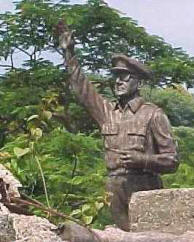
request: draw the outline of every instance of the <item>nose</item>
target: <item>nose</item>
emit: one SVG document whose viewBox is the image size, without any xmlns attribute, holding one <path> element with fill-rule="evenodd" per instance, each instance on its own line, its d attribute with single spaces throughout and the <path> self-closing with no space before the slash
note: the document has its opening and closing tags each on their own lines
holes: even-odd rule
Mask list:
<svg viewBox="0 0 194 242">
<path fill-rule="evenodd" d="M 120 77 L 117 77 L 116 82 L 116 84 L 121 84 L 121 80 Z"/>
</svg>

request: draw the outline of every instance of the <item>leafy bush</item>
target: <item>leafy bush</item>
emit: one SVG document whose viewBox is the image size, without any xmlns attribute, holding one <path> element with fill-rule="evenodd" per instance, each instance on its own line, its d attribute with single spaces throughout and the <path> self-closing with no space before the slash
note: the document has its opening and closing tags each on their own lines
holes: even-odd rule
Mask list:
<svg viewBox="0 0 194 242">
<path fill-rule="evenodd" d="M 173 126 L 183 126 L 194 127 L 194 97 L 187 91 L 182 87 L 180 86 L 176 86 L 173 88 L 167 88 L 163 89 L 159 88 L 149 89 L 151 88 L 146 88 L 142 89 L 142 93 L 146 100 L 154 103 L 163 109 L 166 114 L 167 114 L 172 125 Z"/>
<path fill-rule="evenodd" d="M 75 134 L 70 133 L 63 128 L 59 127 L 41 137 L 41 129 L 36 129 L 37 133 L 34 133 L 34 137 L 27 135 L 20 135 L 12 141 L 7 143 L 1 151 L 9 154 L 9 156 L 4 158 L 4 164 L 17 176 L 24 186 L 25 193 L 43 202 L 46 202 L 45 195 L 45 186 L 46 184 L 46 191 L 48 194 L 48 203 L 47 205 L 69 214 L 83 220 L 85 223 L 89 224 L 95 220 L 99 210 L 101 210 L 105 205 L 105 200 L 104 185 L 106 178 L 106 171 L 102 156 L 102 141 L 91 136 L 87 136 L 81 133 Z M 41 172 L 42 172 L 46 183 L 44 184 Z"/>
<path fill-rule="evenodd" d="M 163 177 L 165 187 L 170 188 L 176 188 L 174 187 L 181 188 L 194 187 L 194 178 L 193 174 L 194 170 L 194 148 L 193 150 L 194 142 L 194 128 L 192 128 L 180 126 L 181 127 L 178 127 L 174 128 L 174 133 L 178 142 L 179 157 L 180 159 L 180 165 L 177 172 L 175 174 L 165 175 Z"/>
</svg>

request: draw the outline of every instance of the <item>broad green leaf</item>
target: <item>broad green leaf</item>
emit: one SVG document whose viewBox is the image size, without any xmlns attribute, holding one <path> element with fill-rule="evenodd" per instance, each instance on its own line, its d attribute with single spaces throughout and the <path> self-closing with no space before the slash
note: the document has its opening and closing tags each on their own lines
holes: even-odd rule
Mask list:
<svg viewBox="0 0 194 242">
<path fill-rule="evenodd" d="M 180 188 L 182 186 L 180 184 L 174 183 L 172 185 L 171 183 L 171 188 Z"/>
<path fill-rule="evenodd" d="M 84 213 L 86 211 L 90 210 L 91 206 L 88 204 L 84 204 L 82 207 L 82 213 Z"/>
<path fill-rule="evenodd" d="M 77 176 L 72 179 L 72 183 L 75 185 L 79 185 L 79 184 L 83 183 L 84 179 L 84 178 L 85 177 Z"/>
<path fill-rule="evenodd" d="M 23 149 L 18 147 L 14 147 L 14 154 L 15 154 L 17 158 L 19 158 L 29 153 L 30 151 L 30 149 L 28 148 Z"/>
<path fill-rule="evenodd" d="M 76 209 L 72 211 L 70 215 L 72 216 L 77 215 L 79 215 L 77 216 L 81 215 L 81 209 Z"/>
<path fill-rule="evenodd" d="M 72 25 L 74 23 L 74 19 L 70 17 L 69 16 L 66 20 L 66 22 L 68 25 Z"/>
<path fill-rule="evenodd" d="M 12 160 L 11 158 L 11 161 L 10 166 L 11 164 L 10 168 L 14 169 L 14 171 L 18 171 L 18 165 L 17 160 L 13 158 Z"/>
<path fill-rule="evenodd" d="M 49 111 L 43 111 L 43 116 L 48 120 L 50 120 L 52 116 L 52 113 Z"/>
<path fill-rule="evenodd" d="M 102 203 L 95 202 L 96 209 L 99 210 L 103 208 L 104 207 L 104 203 L 100 202 Z"/>
<path fill-rule="evenodd" d="M 39 119 L 39 115 L 34 115 L 30 116 L 27 120 L 27 122 L 28 122 L 34 119 Z"/>
<path fill-rule="evenodd" d="M 92 223 L 93 217 L 94 216 L 83 216 L 83 218 L 82 216 L 83 220 L 85 223 L 86 224 L 88 225 Z"/>
<path fill-rule="evenodd" d="M 34 136 L 37 140 L 41 138 L 42 136 L 42 130 L 39 128 L 34 128 L 36 129 L 31 129 L 31 133 L 33 137 Z"/>
<path fill-rule="evenodd" d="M 47 129 L 48 125 L 45 121 L 41 120 L 41 124 L 45 126 L 43 127 L 46 127 Z"/>
</svg>

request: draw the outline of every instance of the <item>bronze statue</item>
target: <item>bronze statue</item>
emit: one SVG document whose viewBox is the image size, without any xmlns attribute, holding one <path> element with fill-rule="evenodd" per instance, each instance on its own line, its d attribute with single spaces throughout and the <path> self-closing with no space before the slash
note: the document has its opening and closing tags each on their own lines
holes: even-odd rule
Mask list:
<svg viewBox="0 0 194 242">
<path fill-rule="evenodd" d="M 87 77 L 83 73 L 75 57 L 71 33 L 67 28 L 59 25 L 60 45 L 65 50 L 66 60 L 70 75 L 70 83 L 79 100 L 89 112 L 93 119 L 97 121 L 104 139 L 106 164 L 108 172 L 107 191 L 109 192 L 111 200 L 111 209 L 113 218 L 118 227 L 126 231 L 129 229 L 128 202 L 132 193 L 137 191 L 146 190 L 158 189 L 162 188 L 162 182 L 159 174 L 173 172 L 177 169 L 178 163 L 176 147 L 171 134 L 170 125 L 168 119 L 161 109 L 152 103 L 147 103 L 139 95 L 138 88 L 140 79 L 151 79 L 151 73 L 143 64 L 122 54 L 114 55 L 112 59 L 112 73 L 116 76 L 115 89 L 115 93 L 119 101 L 115 104 L 110 102 L 97 93 L 91 83 L 87 81 Z"/>
</svg>

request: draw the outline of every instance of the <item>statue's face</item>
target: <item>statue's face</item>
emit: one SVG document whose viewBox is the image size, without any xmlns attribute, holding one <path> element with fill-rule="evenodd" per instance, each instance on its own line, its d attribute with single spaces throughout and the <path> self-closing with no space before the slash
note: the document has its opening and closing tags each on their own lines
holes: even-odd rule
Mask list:
<svg viewBox="0 0 194 242">
<path fill-rule="evenodd" d="M 114 75 L 116 75 L 115 92 L 116 96 L 120 97 L 125 96 L 130 96 L 134 95 L 137 91 L 138 87 L 138 81 L 139 81 L 136 75 L 133 74 L 128 72 L 119 72 Z"/>
</svg>

